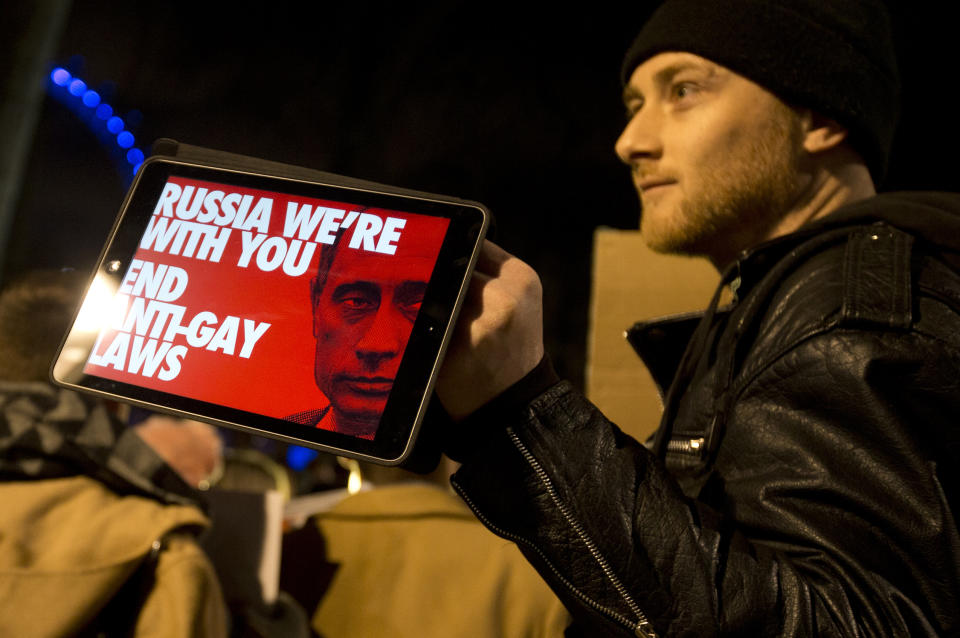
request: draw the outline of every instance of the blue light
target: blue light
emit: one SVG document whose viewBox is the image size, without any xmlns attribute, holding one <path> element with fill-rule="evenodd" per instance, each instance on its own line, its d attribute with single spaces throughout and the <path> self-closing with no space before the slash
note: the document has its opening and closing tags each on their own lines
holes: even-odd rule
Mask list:
<svg viewBox="0 0 960 638">
<path fill-rule="evenodd" d="M 91 108 L 96 107 L 100 102 L 100 97 L 97 92 L 92 90 L 88 90 L 83 96 L 82 100 L 84 105 Z"/>
<path fill-rule="evenodd" d="M 75 79 L 70 82 L 68 90 L 73 95 L 78 97 L 84 94 L 86 90 L 86 83 L 79 79 Z"/>
<path fill-rule="evenodd" d="M 133 134 L 128 131 L 122 131 L 117 137 L 117 144 L 122 148 L 131 148 L 134 142 L 134 138 Z"/>
<path fill-rule="evenodd" d="M 45 86 L 48 94 L 66 106 L 92 129 L 101 143 L 107 143 L 111 137 L 115 145 L 111 154 L 128 183 L 136 175 L 145 159 L 145 154 L 142 149 L 134 147 L 136 141 L 133 133 L 127 128 L 136 128 L 142 117 L 139 111 L 130 109 L 122 119 L 115 113 L 115 109 L 108 102 L 113 93 L 113 83 L 101 83 L 101 90 L 93 90 L 88 87 L 86 82 L 75 76 L 64 66 L 54 66 L 48 70 L 50 83 Z M 72 66 L 82 65 L 82 59 L 78 56 L 70 61 Z M 100 92 L 107 91 L 107 96 Z M 114 137 L 107 135 L 109 131 Z"/>
<path fill-rule="evenodd" d="M 71 74 L 65 69 L 61 67 L 56 67 L 51 73 L 51 78 L 54 83 L 59 86 L 65 86 L 71 81 Z"/>
<path fill-rule="evenodd" d="M 286 458 L 288 466 L 295 471 L 300 471 L 306 468 L 319 454 L 317 451 L 304 447 L 292 445 L 288 448 Z"/>
</svg>

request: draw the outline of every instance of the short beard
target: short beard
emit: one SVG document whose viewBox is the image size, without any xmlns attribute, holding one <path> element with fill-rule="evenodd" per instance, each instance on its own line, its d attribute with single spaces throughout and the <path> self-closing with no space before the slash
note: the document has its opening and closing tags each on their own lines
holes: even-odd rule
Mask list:
<svg viewBox="0 0 960 638">
<path fill-rule="evenodd" d="M 757 133 L 744 143 L 735 146 L 723 161 L 712 167 L 701 167 L 699 189 L 681 202 L 677 225 L 671 231 L 648 239 L 648 245 L 657 252 L 693 255 L 733 255 L 765 239 L 797 199 L 801 184 L 802 130 L 799 115 L 785 104 L 776 103 L 777 109 Z"/>
</svg>

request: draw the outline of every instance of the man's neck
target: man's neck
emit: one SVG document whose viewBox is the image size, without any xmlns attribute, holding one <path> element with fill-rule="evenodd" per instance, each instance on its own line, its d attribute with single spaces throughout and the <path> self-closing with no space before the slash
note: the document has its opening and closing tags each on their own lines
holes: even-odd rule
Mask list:
<svg viewBox="0 0 960 638">
<path fill-rule="evenodd" d="M 794 232 L 810 222 L 823 217 L 845 205 L 874 196 L 876 192 L 867 168 L 862 163 L 844 163 L 837 166 L 829 166 L 813 175 L 810 185 L 796 204 L 771 230 L 765 239 L 771 239 Z"/>
<path fill-rule="evenodd" d="M 844 153 L 832 160 L 822 163 L 814 170 L 792 206 L 788 210 L 756 243 L 776 238 L 796 231 L 808 223 L 825 216 L 845 205 L 874 196 L 876 192 L 872 179 L 867 168 L 858 157 L 852 159 Z M 709 255 L 710 260 L 719 271 L 734 261 L 739 251 L 752 246 L 740 246 L 731 251 Z"/>
</svg>

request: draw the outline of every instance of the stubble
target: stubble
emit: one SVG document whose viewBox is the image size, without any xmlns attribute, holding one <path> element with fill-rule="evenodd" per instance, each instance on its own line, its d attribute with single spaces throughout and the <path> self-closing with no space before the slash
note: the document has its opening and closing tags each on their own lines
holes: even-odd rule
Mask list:
<svg viewBox="0 0 960 638">
<path fill-rule="evenodd" d="M 800 164 L 802 156 L 802 130 L 799 115 L 788 106 L 778 100 L 773 102 L 770 116 L 761 121 L 749 134 L 734 138 L 721 157 L 709 157 L 697 166 L 696 187 L 692 192 L 686 192 L 669 228 L 657 233 L 643 233 L 648 245 L 657 252 L 696 255 L 733 254 L 762 240 L 787 213 L 797 198 L 800 187 Z M 641 220 L 641 231 L 646 230 Z"/>
</svg>

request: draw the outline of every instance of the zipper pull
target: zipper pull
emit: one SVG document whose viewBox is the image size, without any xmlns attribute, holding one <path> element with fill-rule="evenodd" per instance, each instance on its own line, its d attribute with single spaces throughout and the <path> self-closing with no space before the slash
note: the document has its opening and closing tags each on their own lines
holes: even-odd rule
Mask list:
<svg viewBox="0 0 960 638">
<path fill-rule="evenodd" d="M 698 456 L 702 455 L 705 441 L 704 437 L 698 437 L 694 438 L 680 438 L 668 440 L 667 448 L 668 452 L 690 455 Z"/>
<path fill-rule="evenodd" d="M 648 621 L 644 620 L 638 624 L 635 630 L 635 635 L 638 638 L 657 638 L 657 635 L 652 625 Z"/>
<path fill-rule="evenodd" d="M 742 282 L 740 275 L 739 274 L 729 283 L 729 288 L 732 294 L 732 303 L 736 304 L 739 300 L 738 296 L 738 292 Z"/>
</svg>

